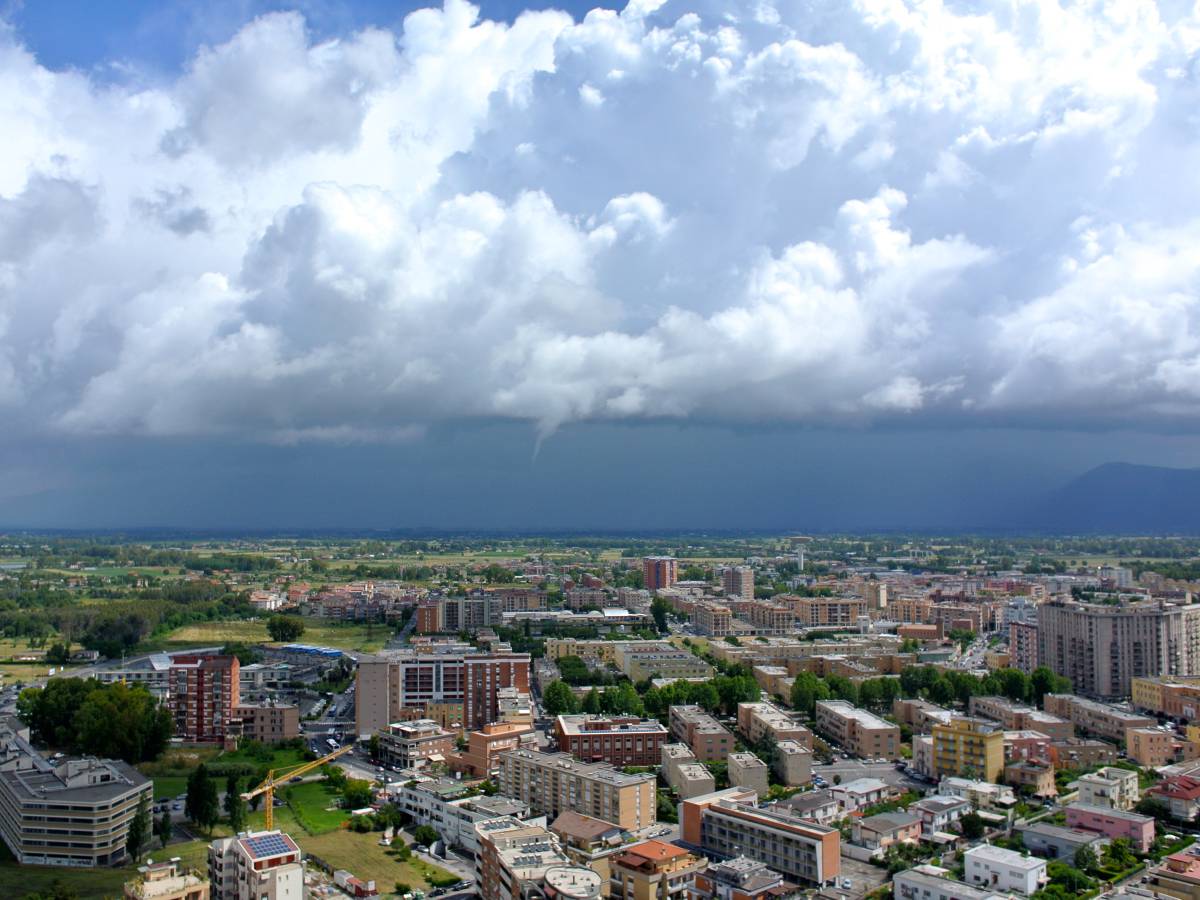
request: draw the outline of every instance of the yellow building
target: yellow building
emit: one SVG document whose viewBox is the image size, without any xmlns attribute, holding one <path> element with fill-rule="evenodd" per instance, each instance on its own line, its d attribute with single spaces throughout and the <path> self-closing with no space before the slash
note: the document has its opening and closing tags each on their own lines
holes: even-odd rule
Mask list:
<svg viewBox="0 0 1200 900">
<path fill-rule="evenodd" d="M 649 840 L 630 847 L 611 861 L 610 896 L 624 900 L 688 900 L 694 887 L 696 875 L 707 868 L 707 858 L 693 855 L 679 846 L 656 840 Z"/>
<path fill-rule="evenodd" d="M 966 717 L 954 717 L 947 723 L 934 725 L 932 729 L 933 745 L 933 775 L 937 778 L 948 776 L 973 778 L 988 782 L 997 782 L 1004 768 L 1004 733 L 1000 726 L 981 719 Z"/>
</svg>

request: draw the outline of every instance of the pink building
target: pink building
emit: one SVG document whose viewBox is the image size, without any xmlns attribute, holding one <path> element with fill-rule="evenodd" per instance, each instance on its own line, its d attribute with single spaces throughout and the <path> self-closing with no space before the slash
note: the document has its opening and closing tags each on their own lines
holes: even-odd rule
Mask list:
<svg viewBox="0 0 1200 900">
<path fill-rule="evenodd" d="M 1033 730 L 1013 730 L 1004 732 L 1004 754 L 1006 762 L 1018 760 L 1036 760 L 1049 759 L 1051 739 L 1047 734 Z"/>
<path fill-rule="evenodd" d="M 1113 809 L 1081 804 L 1074 804 L 1066 808 L 1066 823 L 1068 828 L 1074 828 L 1103 834 L 1111 839 L 1126 838 L 1130 840 L 1135 850 L 1142 853 L 1148 852 L 1155 838 L 1155 823 L 1152 817 Z"/>
</svg>

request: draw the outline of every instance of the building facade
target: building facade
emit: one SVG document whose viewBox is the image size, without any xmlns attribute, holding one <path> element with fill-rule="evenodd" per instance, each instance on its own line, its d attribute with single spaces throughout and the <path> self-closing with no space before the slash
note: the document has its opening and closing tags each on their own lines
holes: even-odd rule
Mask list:
<svg viewBox="0 0 1200 900">
<path fill-rule="evenodd" d="M 214 839 L 207 851 L 212 900 L 301 900 L 305 897 L 303 852 L 291 837 L 280 831 L 246 832 L 235 837 Z"/>
<path fill-rule="evenodd" d="M 668 737 L 667 729 L 655 719 L 643 719 L 633 716 L 594 716 L 584 715 L 560 715 L 556 717 L 554 731 L 558 749 L 586 762 L 604 762 L 616 766 L 656 766 L 660 761 L 662 747 Z"/>
<path fill-rule="evenodd" d="M 552 820 L 565 811 L 571 811 L 613 823 L 626 830 L 635 831 L 656 823 L 656 780 L 653 774 L 628 775 L 605 763 L 583 763 L 564 753 L 544 753 L 526 750 L 502 752 L 499 758 L 499 792 L 527 803 L 535 812 Z"/>
<path fill-rule="evenodd" d="M 901 738 L 899 726 L 840 699 L 816 702 L 816 728 L 844 748 L 860 757 L 892 760 L 899 757 Z"/>
<path fill-rule="evenodd" d="M 972 778 L 992 782 L 998 781 L 1004 766 L 1004 733 L 1000 726 L 978 718 L 955 717 L 948 723 L 934 725 L 932 729 L 933 749 L 933 774 L 936 779 L 946 776 Z"/>
</svg>

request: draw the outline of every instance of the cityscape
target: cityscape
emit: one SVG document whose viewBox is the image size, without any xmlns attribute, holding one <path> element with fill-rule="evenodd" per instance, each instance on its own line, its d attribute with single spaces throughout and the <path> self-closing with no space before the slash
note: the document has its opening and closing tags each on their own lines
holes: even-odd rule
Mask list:
<svg viewBox="0 0 1200 900">
<path fill-rule="evenodd" d="M 0 0 L 0 900 L 1200 900 L 1200 0 Z"/>
</svg>

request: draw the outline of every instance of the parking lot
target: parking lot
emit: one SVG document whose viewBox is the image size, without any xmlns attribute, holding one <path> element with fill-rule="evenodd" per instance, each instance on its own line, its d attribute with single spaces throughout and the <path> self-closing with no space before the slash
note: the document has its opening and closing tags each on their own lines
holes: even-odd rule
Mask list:
<svg viewBox="0 0 1200 900">
<path fill-rule="evenodd" d="M 851 900 L 862 897 L 884 884 L 888 879 L 887 870 L 869 863 L 855 860 L 842 856 L 841 861 L 841 873 L 836 887 L 830 886 L 822 889 L 818 892 L 818 896 Z M 843 886 L 846 879 L 851 883 L 849 889 Z"/>
<path fill-rule="evenodd" d="M 843 760 L 827 765 L 815 765 L 812 770 L 814 775 L 823 778 L 831 787 L 835 782 L 835 775 L 840 779 L 838 783 L 845 783 L 860 778 L 875 778 L 901 790 L 911 790 L 923 792 L 929 789 L 932 785 L 911 777 L 895 767 L 895 763 L 869 763 L 852 759 Z"/>
</svg>

